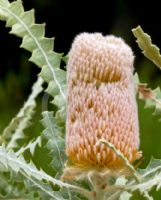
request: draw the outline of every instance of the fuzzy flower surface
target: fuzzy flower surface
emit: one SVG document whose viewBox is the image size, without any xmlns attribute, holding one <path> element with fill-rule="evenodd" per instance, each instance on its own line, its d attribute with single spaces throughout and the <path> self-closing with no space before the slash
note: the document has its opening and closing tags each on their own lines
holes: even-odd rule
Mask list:
<svg viewBox="0 0 161 200">
<path fill-rule="evenodd" d="M 134 57 L 131 49 L 122 39 L 112 36 L 104 36 L 99 33 L 90 34 L 88 33 L 82 33 L 75 38 L 69 53 L 69 59 L 67 69 L 67 118 L 66 127 L 67 131 L 66 142 L 66 153 L 69 159 L 75 166 L 82 167 L 120 168 L 123 164 L 120 158 L 109 148 L 103 144 L 97 145 L 99 139 L 103 138 L 113 144 L 117 149 L 121 151 L 131 164 L 140 157 L 139 146 L 139 136 L 138 117 L 133 76 L 133 65 Z"/>
</svg>

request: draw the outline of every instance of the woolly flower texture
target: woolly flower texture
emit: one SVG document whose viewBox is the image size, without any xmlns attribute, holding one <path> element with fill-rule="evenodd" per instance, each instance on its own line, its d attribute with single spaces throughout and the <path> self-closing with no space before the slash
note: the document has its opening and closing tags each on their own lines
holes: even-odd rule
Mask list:
<svg viewBox="0 0 161 200">
<path fill-rule="evenodd" d="M 133 77 L 133 63 L 134 57 L 131 49 L 122 39 L 112 36 L 103 36 L 99 33 L 92 34 L 86 33 L 82 33 L 76 37 L 72 45 L 69 55 L 69 59 L 67 69 L 67 102 L 67 121 L 66 152 L 69 159 L 73 164 L 74 166 L 86 168 L 90 167 L 107 168 L 121 168 L 123 164 L 121 160 L 113 151 L 103 144 L 97 145 L 99 139 L 103 138 L 113 144 L 116 148 L 122 152 L 125 157 L 132 163 L 140 157 L 139 146 L 139 137 L 138 118 Z"/>
</svg>

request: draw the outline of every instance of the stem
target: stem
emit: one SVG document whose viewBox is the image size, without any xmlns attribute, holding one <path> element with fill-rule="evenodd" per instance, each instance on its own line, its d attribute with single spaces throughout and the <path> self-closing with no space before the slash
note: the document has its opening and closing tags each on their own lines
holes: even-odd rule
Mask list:
<svg viewBox="0 0 161 200">
<path fill-rule="evenodd" d="M 107 185 L 107 175 L 103 175 L 95 173 L 94 173 L 89 177 L 88 177 L 90 181 L 91 185 L 92 183 L 93 191 L 91 200 L 105 200 L 106 193 L 107 193 L 106 189 Z"/>
<path fill-rule="evenodd" d="M 105 200 L 105 192 L 104 191 L 100 189 L 101 190 L 97 189 L 97 191 L 94 191 L 93 195 L 94 193 L 93 198 L 92 200 Z"/>
</svg>

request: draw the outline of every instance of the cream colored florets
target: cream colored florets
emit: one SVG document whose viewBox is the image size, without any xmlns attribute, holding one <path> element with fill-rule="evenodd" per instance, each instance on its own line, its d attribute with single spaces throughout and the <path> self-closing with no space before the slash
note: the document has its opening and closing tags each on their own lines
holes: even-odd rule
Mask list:
<svg viewBox="0 0 161 200">
<path fill-rule="evenodd" d="M 121 167 L 122 163 L 120 159 L 116 156 L 114 152 L 104 145 L 96 145 L 99 139 L 103 138 L 110 142 L 125 155 L 132 164 L 140 155 L 138 151 L 139 145 L 139 137 L 138 118 L 133 77 L 133 63 L 134 57 L 130 47 L 126 45 L 122 39 L 111 36 L 107 36 L 105 37 L 98 33 L 94 34 L 83 33 L 76 37 L 72 45 L 69 55 L 69 59 L 67 69 L 67 122 L 66 127 L 67 131 L 66 142 L 66 152 L 69 159 L 75 166 L 82 167 L 97 167 L 106 168 Z"/>
</svg>

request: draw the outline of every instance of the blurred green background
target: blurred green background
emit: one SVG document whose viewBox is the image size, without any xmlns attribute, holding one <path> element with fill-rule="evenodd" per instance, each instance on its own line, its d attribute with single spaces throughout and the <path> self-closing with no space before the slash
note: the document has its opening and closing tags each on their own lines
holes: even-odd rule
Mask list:
<svg viewBox="0 0 161 200">
<path fill-rule="evenodd" d="M 36 18 L 38 23 L 46 22 L 46 35 L 49 37 L 55 37 L 55 52 L 61 52 L 68 53 L 71 44 L 76 34 L 83 32 L 101 32 L 106 35 L 109 34 L 113 34 L 122 37 L 132 48 L 136 57 L 135 62 L 135 70 L 137 71 L 142 82 L 147 82 L 151 88 L 154 88 L 161 85 L 161 72 L 148 60 L 142 55 L 138 47 L 132 34 L 131 29 L 140 24 L 146 32 L 150 34 L 154 43 L 161 47 L 161 29 L 159 25 L 161 17 L 158 10 L 160 5 L 155 1 L 151 2 L 143 1 L 114 0 L 112 1 L 89 1 L 80 0 L 76 1 L 58 0 L 23 0 L 26 10 L 33 8 L 36 10 Z M 0 21 L 0 133 L 18 111 L 30 92 L 30 88 L 32 84 L 36 79 L 39 69 L 27 60 L 31 54 L 19 48 L 22 39 L 20 39 L 8 34 L 9 29 L 4 28 L 5 23 Z M 143 151 L 144 158 L 141 164 L 141 167 L 146 166 L 151 157 L 161 158 L 161 122 L 158 121 L 159 117 L 153 116 L 153 109 L 144 109 L 144 102 L 138 101 L 141 145 L 140 149 Z M 42 103 L 41 98 L 38 101 L 37 116 L 35 120 L 36 124 L 29 129 L 29 134 L 32 137 L 40 133 L 42 128 L 39 122 L 40 118 L 41 118 L 40 113 L 42 109 Z M 155 199 L 161 199 L 161 193 L 154 193 Z M 139 197 L 135 197 L 134 199 L 139 199 Z"/>
</svg>

